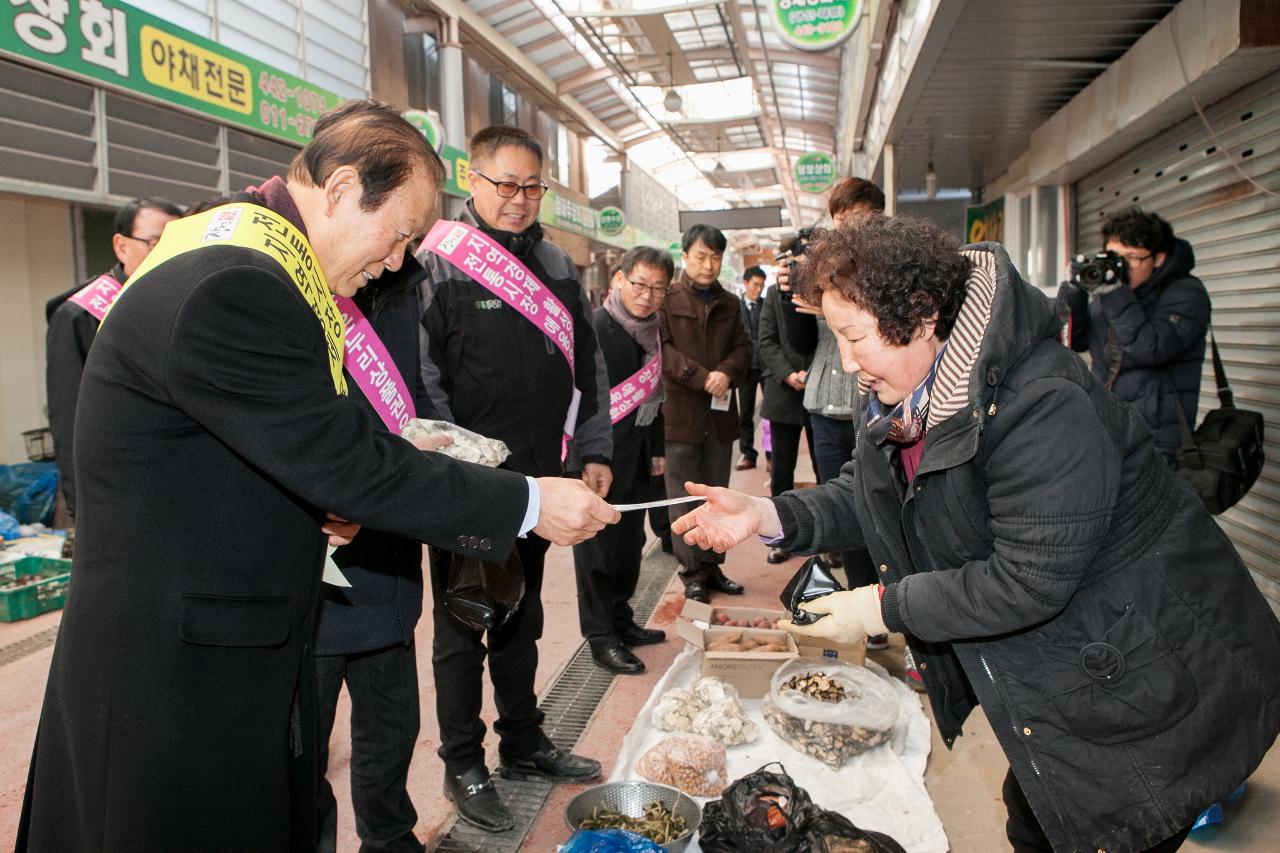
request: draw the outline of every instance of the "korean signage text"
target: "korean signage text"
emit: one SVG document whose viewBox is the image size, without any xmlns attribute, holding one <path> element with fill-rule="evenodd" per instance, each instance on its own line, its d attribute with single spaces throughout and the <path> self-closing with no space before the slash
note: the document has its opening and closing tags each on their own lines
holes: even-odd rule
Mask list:
<svg viewBox="0 0 1280 853">
<path fill-rule="evenodd" d="M 1000 197 L 987 204 L 966 207 L 966 242 L 973 243 L 988 241 L 1002 242 L 1004 238 L 1003 232 L 1004 220 L 1004 198 Z"/>
<path fill-rule="evenodd" d="M 775 29 L 782 40 L 800 49 L 812 51 L 823 51 L 838 45 L 853 32 L 859 19 L 860 0 L 770 0 L 771 16 Z"/>
<path fill-rule="evenodd" d="M 811 193 L 824 193 L 833 185 L 835 174 L 835 162 L 831 156 L 821 152 L 811 152 L 803 155 L 797 159 L 794 171 L 797 186 L 801 191 Z"/>
</svg>

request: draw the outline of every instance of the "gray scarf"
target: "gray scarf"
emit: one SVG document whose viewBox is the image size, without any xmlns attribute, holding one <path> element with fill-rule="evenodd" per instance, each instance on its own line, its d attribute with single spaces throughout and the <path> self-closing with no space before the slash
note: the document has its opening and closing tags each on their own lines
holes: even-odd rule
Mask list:
<svg viewBox="0 0 1280 853">
<path fill-rule="evenodd" d="M 644 352 L 643 363 L 647 364 L 659 352 L 658 316 L 656 312 L 647 318 L 638 318 L 629 312 L 618 295 L 616 289 L 611 289 L 603 304 L 605 310 L 628 334 Z M 653 423 L 665 397 L 663 384 L 660 380 L 654 394 L 638 406 L 636 417 L 636 425 L 641 428 Z"/>
</svg>

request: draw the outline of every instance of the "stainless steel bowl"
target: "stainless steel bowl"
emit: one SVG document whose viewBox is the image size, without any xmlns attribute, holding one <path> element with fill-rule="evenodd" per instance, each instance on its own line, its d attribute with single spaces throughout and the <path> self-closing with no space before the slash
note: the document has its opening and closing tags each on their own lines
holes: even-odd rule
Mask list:
<svg viewBox="0 0 1280 853">
<path fill-rule="evenodd" d="M 565 816 L 570 829 L 577 830 L 581 821 L 589 817 L 595 809 L 602 806 L 631 817 L 640 817 L 648 805 L 656 801 L 665 804 L 676 816 L 685 818 L 690 831 L 678 839 L 662 846 L 671 853 L 678 853 L 685 850 L 697 829 L 701 819 L 701 807 L 694 799 L 675 788 L 646 781 L 628 781 L 601 784 L 591 787 L 574 797 L 566 807 Z"/>
</svg>

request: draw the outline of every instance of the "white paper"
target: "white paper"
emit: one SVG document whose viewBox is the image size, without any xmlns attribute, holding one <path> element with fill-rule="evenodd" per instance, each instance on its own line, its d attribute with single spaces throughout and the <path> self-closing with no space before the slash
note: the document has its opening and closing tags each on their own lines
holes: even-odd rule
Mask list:
<svg viewBox="0 0 1280 853">
<path fill-rule="evenodd" d="M 326 555 L 324 569 L 322 579 L 324 582 L 337 587 L 346 588 L 350 588 L 352 585 L 345 577 L 332 558 L 336 548 L 328 546 Z"/>
<path fill-rule="evenodd" d="M 615 510 L 622 512 L 669 506 L 705 500 L 705 498 L 700 496 L 687 496 L 683 497 L 652 501 L 643 503 L 625 504 L 618 504 L 612 505 Z"/>
<path fill-rule="evenodd" d="M 729 411 L 731 399 L 731 395 L 727 393 L 718 397 L 712 397 L 710 408 L 713 411 Z"/>
</svg>

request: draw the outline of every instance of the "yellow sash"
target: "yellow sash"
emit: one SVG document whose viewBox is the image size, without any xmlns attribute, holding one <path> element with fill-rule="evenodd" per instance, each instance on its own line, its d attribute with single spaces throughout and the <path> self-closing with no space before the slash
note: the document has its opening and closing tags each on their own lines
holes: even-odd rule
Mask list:
<svg viewBox="0 0 1280 853">
<path fill-rule="evenodd" d="M 121 294 L 154 268 L 179 255 L 208 246 L 231 245 L 254 250 L 275 260 L 298 289 L 319 320 L 324 332 L 328 361 L 335 390 L 342 395 L 347 394 L 347 385 L 343 374 L 344 324 L 319 264 L 305 236 L 282 216 L 262 206 L 246 203 L 223 205 L 205 212 L 169 222 L 160 241 L 124 284 Z"/>
</svg>

